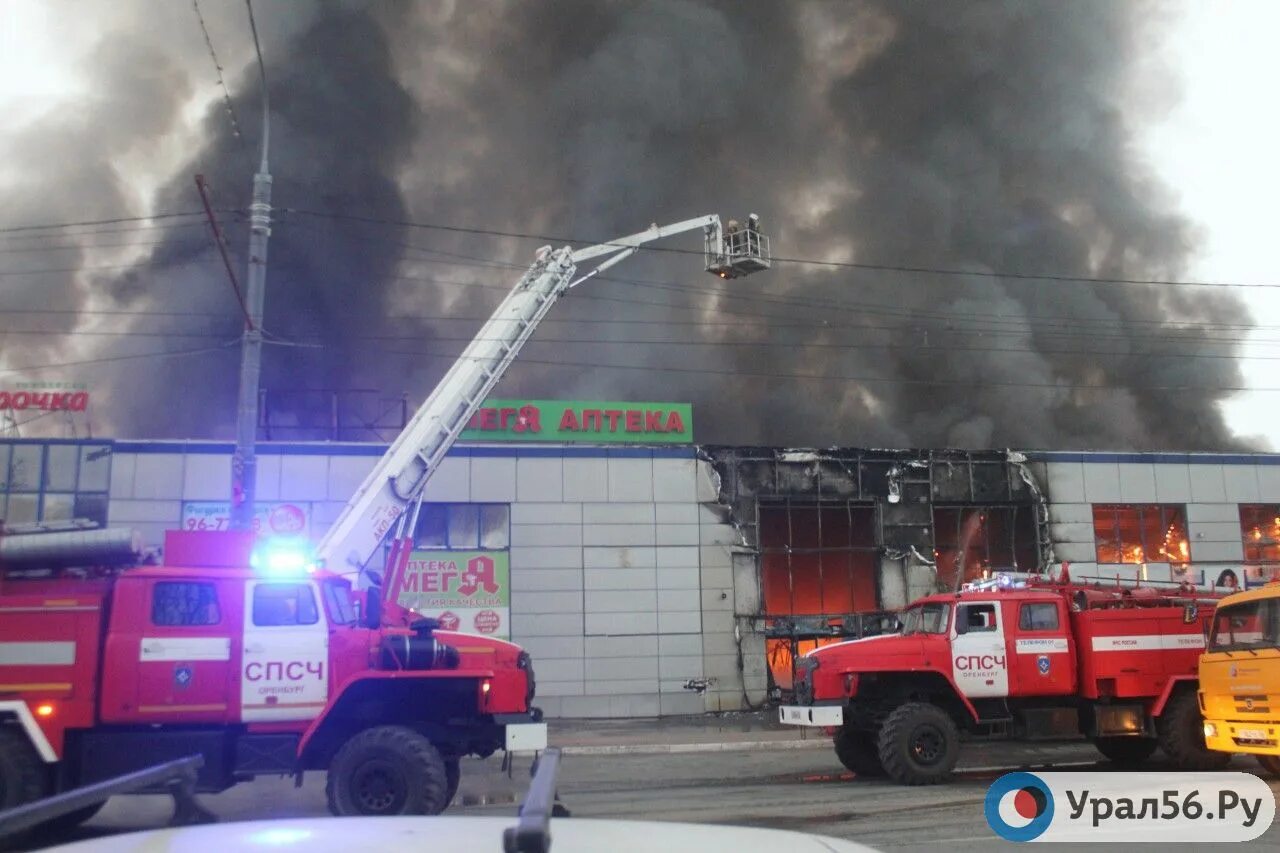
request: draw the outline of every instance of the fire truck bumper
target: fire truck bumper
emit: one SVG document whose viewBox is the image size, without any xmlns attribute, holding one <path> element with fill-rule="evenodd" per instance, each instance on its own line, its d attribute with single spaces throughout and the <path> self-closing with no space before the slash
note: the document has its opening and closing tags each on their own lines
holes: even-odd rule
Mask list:
<svg viewBox="0 0 1280 853">
<path fill-rule="evenodd" d="M 1268 755 L 1280 755 L 1280 726 L 1273 721 L 1250 721 L 1242 722 L 1223 720 L 1204 720 L 1205 745 L 1211 750 L 1235 753 L 1242 753 Z"/>
<path fill-rule="evenodd" d="M 825 705 L 798 705 L 779 706 L 779 718 L 781 723 L 787 725 L 814 727 L 840 727 L 843 723 L 843 703 Z"/>
<path fill-rule="evenodd" d="M 539 751 L 546 749 L 548 742 L 548 731 L 547 724 L 541 721 L 541 712 L 536 710 L 529 714 L 497 715 L 494 720 L 501 724 L 504 730 L 504 749 L 510 752 Z"/>
</svg>

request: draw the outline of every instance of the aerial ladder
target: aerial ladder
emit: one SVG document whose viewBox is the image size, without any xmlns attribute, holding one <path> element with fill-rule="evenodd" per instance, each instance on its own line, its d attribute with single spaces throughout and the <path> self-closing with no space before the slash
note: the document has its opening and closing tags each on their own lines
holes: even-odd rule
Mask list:
<svg viewBox="0 0 1280 853">
<path fill-rule="evenodd" d="M 541 247 L 536 251 L 534 262 L 451 367 L 365 479 L 316 548 L 315 560 L 335 572 L 360 574 L 394 528 L 395 534 L 386 565 L 389 577 L 379 578 L 389 599 L 397 589 L 412 542 L 424 489 L 464 428 L 558 299 L 571 289 L 628 258 L 649 243 L 699 229 L 703 231 L 705 270 L 725 280 L 768 269 L 771 265 L 769 238 L 760 231 L 759 217 L 752 213 L 744 226 L 731 219 L 725 227 L 714 213 L 665 226 L 654 225 L 644 231 L 584 249 Z M 578 275 L 581 264 L 602 259 L 590 272 Z"/>
</svg>

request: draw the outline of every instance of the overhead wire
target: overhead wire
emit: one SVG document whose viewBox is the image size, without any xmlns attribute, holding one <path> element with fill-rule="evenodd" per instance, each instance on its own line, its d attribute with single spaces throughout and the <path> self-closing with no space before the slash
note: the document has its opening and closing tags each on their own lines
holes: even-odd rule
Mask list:
<svg viewBox="0 0 1280 853">
<path fill-rule="evenodd" d="M 813 258 L 773 256 L 771 262 L 824 267 L 946 276 L 977 277 L 1067 283 L 1177 286 L 1184 287 L 1248 288 L 1256 287 L 1280 288 L 1280 283 L 1261 282 L 1257 283 L 1093 276 L 1041 273 L 1028 273 L 1000 270 L 968 270 L 953 268 L 864 262 L 830 261 Z M 620 249 L 632 247 L 609 241 L 599 241 L 541 234 L 438 224 L 297 208 L 281 208 L 282 212 L 322 218 L 459 233 L 532 240 L 564 244 L 614 246 Z M 639 251 L 702 256 L 704 252 L 667 246 L 644 245 Z"/>
</svg>

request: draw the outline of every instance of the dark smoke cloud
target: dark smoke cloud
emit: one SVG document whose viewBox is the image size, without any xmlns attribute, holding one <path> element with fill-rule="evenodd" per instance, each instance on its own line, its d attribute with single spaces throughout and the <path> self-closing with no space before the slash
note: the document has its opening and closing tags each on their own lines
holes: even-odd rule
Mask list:
<svg viewBox="0 0 1280 853">
<path fill-rule="evenodd" d="M 502 392 L 542 396 L 693 400 L 699 440 L 728 443 L 1206 449 L 1237 447 L 1216 405 L 1241 375 L 1231 356 L 1198 325 L 1247 317 L 1240 301 L 1217 291 L 1016 279 L 993 272 L 1133 278 L 1177 278 L 1194 249 L 1194 233 L 1135 154 L 1134 91 L 1168 88 L 1168 80 L 1133 78 L 1163 10 L 1145 3 L 724 2 L 563 0 L 554 3 L 310 4 L 288 21 L 266 17 L 272 85 L 274 198 L 278 206 L 602 239 L 701 213 L 762 214 L 780 255 L 967 270 L 970 275 L 944 276 L 781 264 L 767 275 L 722 284 L 704 276 L 695 257 L 646 255 L 617 269 L 621 281 L 598 281 L 569 295 L 503 382 Z M 484 316 L 519 273 L 493 262 L 527 263 L 535 243 L 322 220 L 285 212 L 272 237 L 267 327 L 280 338 L 323 343 L 325 348 L 271 347 L 263 384 L 269 387 L 368 387 L 421 399 L 467 336 Z M 120 382 L 114 418 L 123 435 L 228 435 L 234 406 L 235 357 L 229 354 L 149 369 L 148 376 L 200 388 L 199 403 L 157 411 L 151 389 Z M 203 237 L 186 233 L 159 247 L 152 264 L 108 285 L 122 304 L 227 304 L 226 286 Z M 190 207 L 190 172 L 210 174 L 223 204 L 244 206 L 254 160 L 215 108 L 204 121 L 205 142 L 160 196 L 159 208 Z M 232 79 L 247 140 L 257 140 L 256 79 L 247 68 Z M 317 423 L 319 406 L 294 399 L 283 415 Z M 799 382 L 790 373 L 854 378 Z M 618 318 L 657 320 L 653 326 L 607 323 Z M 599 364 L 631 364 L 646 370 L 602 370 Z M 662 366 L 711 370 L 702 374 L 661 371 Z M 607 344 L 564 343 L 568 338 L 609 339 Z"/>
</svg>

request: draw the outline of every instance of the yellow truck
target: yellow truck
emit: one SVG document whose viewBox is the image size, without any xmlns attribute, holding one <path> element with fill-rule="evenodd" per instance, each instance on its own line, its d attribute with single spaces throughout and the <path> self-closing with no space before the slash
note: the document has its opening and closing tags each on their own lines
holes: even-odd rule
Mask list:
<svg viewBox="0 0 1280 853">
<path fill-rule="evenodd" d="M 1212 750 L 1253 755 L 1264 770 L 1274 776 L 1280 776 L 1280 582 L 1271 582 L 1265 586 L 1233 594 L 1221 600 L 1215 610 L 1205 650 L 1199 661 L 1199 700 L 1204 723 L 1205 744 Z"/>
</svg>

